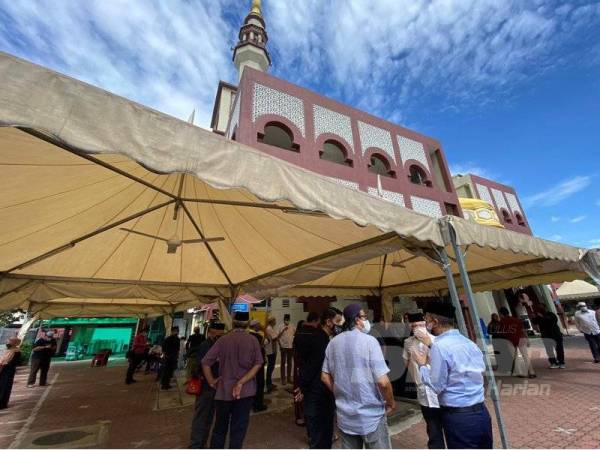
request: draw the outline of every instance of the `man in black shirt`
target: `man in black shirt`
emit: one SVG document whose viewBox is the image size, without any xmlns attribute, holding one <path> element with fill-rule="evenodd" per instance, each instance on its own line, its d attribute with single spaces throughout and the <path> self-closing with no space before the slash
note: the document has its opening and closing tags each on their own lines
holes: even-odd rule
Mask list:
<svg viewBox="0 0 600 450">
<path fill-rule="evenodd" d="M 41 337 L 37 340 L 36 340 L 32 349 L 31 362 L 31 367 L 27 387 L 34 387 L 36 382 L 37 372 L 40 371 L 40 386 L 47 386 L 47 377 L 50 366 L 51 358 L 56 351 L 57 345 L 53 331 L 49 330 L 48 331 L 44 330 Z"/>
<path fill-rule="evenodd" d="M 299 390 L 296 394 L 297 400 L 304 399 L 304 410 L 306 425 L 310 448 L 331 448 L 333 436 L 335 401 L 332 393 L 322 382 L 320 377 L 325 356 L 325 352 L 330 339 L 334 332 L 336 314 L 335 310 L 328 308 L 321 316 L 320 321 L 318 315 L 310 312 L 302 329 L 297 332 L 294 341 L 294 347 L 296 351 L 299 365 Z"/>
<path fill-rule="evenodd" d="M 172 327 L 170 336 L 169 336 L 164 340 L 162 348 L 164 356 L 164 362 L 161 383 L 161 388 L 165 390 L 173 388 L 170 384 L 171 379 L 177 366 L 177 364 L 180 346 L 180 340 L 178 336 L 179 331 L 179 327 Z"/>
<path fill-rule="evenodd" d="M 265 375 L 265 364 L 263 363 L 256 376 L 256 381 L 257 389 L 253 404 L 253 408 L 254 412 L 261 412 L 267 410 L 267 407 L 264 403 Z M 249 326 L 249 332 L 257 339 L 261 349 L 261 353 L 263 357 L 263 361 L 266 361 L 266 358 L 264 344 L 264 336 L 260 333 L 261 327 L 260 323 L 256 320 L 251 320 Z"/>
<path fill-rule="evenodd" d="M 208 338 L 200 345 L 195 353 L 196 363 L 197 370 L 192 375 L 198 377 L 202 380 L 201 393 L 196 397 L 195 408 L 192 422 L 191 433 L 191 442 L 189 448 L 196 449 L 205 448 L 210 432 L 211 426 L 213 422 L 215 411 L 214 398 L 217 391 L 206 382 L 202 373 L 202 366 L 201 362 L 218 338 L 223 336 L 225 327 L 223 323 L 211 322 L 208 328 Z M 219 374 L 219 363 L 215 362 L 211 367 L 211 371 L 214 378 L 218 380 Z"/>
<path fill-rule="evenodd" d="M 543 305 L 538 305 L 536 312 L 536 316 L 531 320 L 534 324 L 538 325 L 548 358 L 551 369 L 565 369 L 565 364 L 564 348 L 563 339 L 563 335 L 558 325 L 558 319 L 557 315 L 551 312 Z"/>
</svg>

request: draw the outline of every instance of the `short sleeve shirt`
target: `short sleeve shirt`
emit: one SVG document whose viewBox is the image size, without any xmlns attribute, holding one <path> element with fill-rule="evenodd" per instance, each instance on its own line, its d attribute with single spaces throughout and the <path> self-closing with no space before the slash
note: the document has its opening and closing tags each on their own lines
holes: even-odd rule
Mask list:
<svg viewBox="0 0 600 450">
<path fill-rule="evenodd" d="M 385 413 L 385 407 L 384 400 L 376 384 L 378 379 L 389 372 L 379 344 L 375 338 L 362 332 L 357 329 L 344 332 L 332 339 L 327 347 L 322 371 L 333 376 L 334 386 L 334 393 L 336 402 L 338 425 L 341 430 L 348 434 L 364 436 L 375 431 Z"/>
</svg>

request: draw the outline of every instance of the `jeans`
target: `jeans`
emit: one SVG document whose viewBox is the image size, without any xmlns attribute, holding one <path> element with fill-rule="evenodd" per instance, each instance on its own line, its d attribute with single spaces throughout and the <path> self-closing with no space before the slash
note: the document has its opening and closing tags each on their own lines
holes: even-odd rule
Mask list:
<svg viewBox="0 0 600 450">
<path fill-rule="evenodd" d="M 307 432 L 309 444 L 309 448 L 313 449 L 326 448 L 331 448 L 333 436 L 335 409 L 335 401 L 331 395 L 321 390 L 314 389 L 307 392 L 304 397 L 304 408 L 305 412 L 304 416 Z"/>
<path fill-rule="evenodd" d="M 421 409 L 424 420 L 425 419 L 428 438 L 428 449 L 444 449 L 445 447 L 441 413 L 440 408 L 432 408 L 421 405 Z"/>
<path fill-rule="evenodd" d="M 253 403 L 254 397 L 247 397 L 237 400 L 229 401 L 215 400 L 216 412 L 216 418 L 213 430 L 210 447 L 216 449 L 221 449 L 225 448 L 225 440 L 229 431 L 229 449 L 241 449 L 248 428 L 250 413 Z"/>
<path fill-rule="evenodd" d="M 548 358 L 550 364 L 554 365 L 559 364 L 565 364 L 564 358 L 564 354 L 563 335 L 553 337 L 543 337 L 542 341 L 543 341 L 546 351 Z"/>
<path fill-rule="evenodd" d="M 361 449 L 364 447 L 368 449 L 391 449 L 391 442 L 387 422 L 387 417 L 383 416 L 376 430 L 375 431 L 364 436 L 348 434 L 339 429 L 342 450 L 343 449 Z"/>
<path fill-rule="evenodd" d="M 585 338 L 587 341 L 591 350 L 593 357 L 594 361 L 600 361 L 600 334 L 596 335 L 588 334 L 584 334 Z"/>
<path fill-rule="evenodd" d="M 488 410 L 483 404 L 479 410 L 466 412 L 458 412 L 442 408 L 441 413 L 443 429 L 448 449 L 467 448 L 472 448 L 489 449 L 493 448 L 493 440 L 491 419 Z"/>
<path fill-rule="evenodd" d="M 266 385 L 267 389 L 271 389 L 273 387 L 272 376 L 275 367 L 276 357 L 276 353 L 271 354 L 266 356 L 267 360 L 266 379 Z"/>
<path fill-rule="evenodd" d="M 30 385 L 36 384 L 37 372 L 40 371 L 40 386 L 43 386 L 47 384 L 47 378 L 49 370 L 50 364 L 50 360 L 34 358 L 32 358 L 30 372 L 27 384 Z"/>
<path fill-rule="evenodd" d="M 201 394 L 197 396 L 195 406 L 191 430 L 190 448 L 195 449 L 205 448 L 208 439 L 215 414 L 215 403 L 214 398 L 216 393 L 215 389 L 211 388 L 206 382 L 203 382 L 202 390 Z"/>
<path fill-rule="evenodd" d="M 282 384 L 286 384 L 286 382 L 292 383 L 293 361 L 293 349 L 289 348 L 285 348 L 281 347 L 281 359 L 280 364 L 281 376 Z"/>
</svg>

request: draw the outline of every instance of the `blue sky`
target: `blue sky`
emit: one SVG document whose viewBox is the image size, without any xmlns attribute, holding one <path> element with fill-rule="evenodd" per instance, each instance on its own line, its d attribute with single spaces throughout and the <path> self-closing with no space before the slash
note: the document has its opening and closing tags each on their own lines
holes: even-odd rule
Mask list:
<svg viewBox="0 0 600 450">
<path fill-rule="evenodd" d="M 275 75 L 441 140 L 453 172 L 472 172 L 515 186 L 536 235 L 582 246 L 600 246 L 600 1 L 500 0 L 262 0 Z M 249 8 L 250 0 L 137 1 L 133 0 L 69 1 L 26 1 L 0 0 L 0 49 L 70 75 L 184 119 L 196 108 L 197 124 L 207 127 L 218 80 L 235 82 L 236 76 L 231 60 L 231 48 L 235 43 L 239 26 Z"/>
</svg>

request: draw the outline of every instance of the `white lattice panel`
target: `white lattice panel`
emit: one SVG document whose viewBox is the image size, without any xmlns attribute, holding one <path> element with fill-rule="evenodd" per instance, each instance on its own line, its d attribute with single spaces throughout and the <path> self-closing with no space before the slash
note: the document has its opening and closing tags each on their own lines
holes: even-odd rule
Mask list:
<svg viewBox="0 0 600 450">
<path fill-rule="evenodd" d="M 496 202 L 497 207 L 500 209 L 505 208 L 508 212 L 508 205 L 502 192 L 502 191 L 495 189 L 492 188 L 491 190 L 494 198 Z"/>
<path fill-rule="evenodd" d="M 403 136 L 397 136 L 398 143 L 400 151 L 400 155 L 403 163 L 411 159 L 421 163 L 429 171 L 431 171 L 425 151 L 423 144 L 417 141 L 407 138 Z"/>
<path fill-rule="evenodd" d="M 362 148 L 362 153 L 364 156 L 366 149 L 372 147 L 379 148 L 384 152 L 396 163 L 396 159 L 394 154 L 392 140 L 390 132 L 382 129 L 359 121 L 358 124 L 360 137 Z"/>
<path fill-rule="evenodd" d="M 240 112 L 241 92 L 236 97 L 234 108 L 231 113 L 230 120 L 230 125 L 227 131 L 227 137 L 231 139 L 234 131 L 239 124 Z"/>
<path fill-rule="evenodd" d="M 354 152 L 354 144 L 352 132 L 351 121 L 349 117 L 318 105 L 313 105 L 313 112 L 315 135 L 315 140 L 322 134 L 327 133 L 331 133 L 339 136 L 351 145 L 350 151 Z"/>
<path fill-rule="evenodd" d="M 489 203 L 493 206 L 494 204 L 489 189 L 485 186 L 480 184 L 476 184 L 476 187 L 479 194 L 479 198 Z"/>
<path fill-rule="evenodd" d="M 437 201 L 426 199 L 416 196 L 411 196 L 412 208 L 414 211 L 433 217 L 438 218 L 444 215 L 441 208 L 440 203 Z"/>
<path fill-rule="evenodd" d="M 359 186 L 358 183 L 352 182 L 352 181 L 329 177 L 331 180 L 337 183 L 352 189 L 355 190 L 359 190 Z"/>
<path fill-rule="evenodd" d="M 298 127 L 303 137 L 305 136 L 305 122 L 303 100 L 285 93 L 257 83 L 254 86 L 253 105 L 253 122 L 262 115 L 271 114 L 280 116 L 287 119 Z"/>
<path fill-rule="evenodd" d="M 518 212 L 522 214 L 523 214 L 518 202 L 518 201 L 515 195 L 511 193 L 505 193 L 506 198 L 512 212 L 514 213 Z"/>
<path fill-rule="evenodd" d="M 368 194 L 376 197 L 381 198 L 394 203 L 403 207 L 405 207 L 405 203 L 403 195 L 399 193 L 385 190 L 381 190 L 380 194 L 377 188 L 369 187 L 368 190 Z"/>
</svg>

